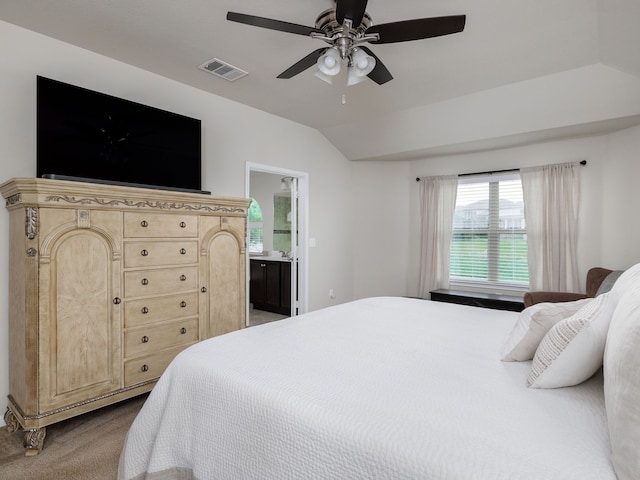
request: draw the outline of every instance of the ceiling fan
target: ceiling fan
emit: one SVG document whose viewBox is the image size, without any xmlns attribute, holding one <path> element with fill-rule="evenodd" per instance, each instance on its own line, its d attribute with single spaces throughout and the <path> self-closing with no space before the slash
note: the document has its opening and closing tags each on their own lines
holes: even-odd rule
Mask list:
<svg viewBox="0 0 640 480">
<path fill-rule="evenodd" d="M 306 36 L 326 42 L 329 46 L 315 50 L 280 74 L 277 78 L 289 79 L 315 65 L 319 66 L 316 76 L 331 84 L 331 79 L 340 72 L 341 64 L 346 62 L 348 67 L 348 86 L 358 83 L 367 77 L 381 85 L 393 79 L 392 75 L 376 55 L 362 43 L 378 44 L 404 42 L 429 38 L 461 32 L 464 28 L 466 15 L 458 15 L 416 19 L 373 25 L 371 17 L 366 11 L 367 0 L 336 0 L 336 8 L 325 10 L 317 17 L 315 27 L 310 27 L 289 22 L 228 11 L 227 20 L 269 29 Z"/>
</svg>

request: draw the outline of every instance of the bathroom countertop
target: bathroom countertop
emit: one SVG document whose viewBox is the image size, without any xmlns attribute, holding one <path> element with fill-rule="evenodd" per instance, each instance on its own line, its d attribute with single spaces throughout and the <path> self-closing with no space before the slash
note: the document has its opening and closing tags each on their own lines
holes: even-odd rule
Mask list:
<svg viewBox="0 0 640 480">
<path fill-rule="evenodd" d="M 250 255 L 250 260 L 257 260 L 270 261 L 291 262 L 291 259 L 287 258 L 283 258 L 280 256 L 275 256 L 255 255 Z"/>
</svg>

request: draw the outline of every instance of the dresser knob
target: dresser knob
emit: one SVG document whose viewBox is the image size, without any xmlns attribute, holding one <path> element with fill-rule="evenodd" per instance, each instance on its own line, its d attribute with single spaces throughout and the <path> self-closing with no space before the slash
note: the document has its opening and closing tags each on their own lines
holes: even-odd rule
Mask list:
<svg viewBox="0 0 640 480">
<path fill-rule="evenodd" d="M 143 314 L 148 314 L 149 310 L 148 307 L 144 306 L 146 307 L 142 307 L 141 312 Z"/>
<path fill-rule="evenodd" d="M 144 228 L 148 227 L 148 222 L 146 220 L 142 220 L 140 225 Z"/>
<path fill-rule="evenodd" d="M 187 330 L 187 329 L 183 327 L 180 329 L 180 333 L 182 334 L 186 334 Z"/>
<path fill-rule="evenodd" d="M 185 308 L 187 304 L 185 301 L 181 301 L 180 303 L 180 307 L 183 308 Z"/>
<path fill-rule="evenodd" d="M 147 278 L 143 278 L 141 281 L 141 284 L 144 285 L 148 285 L 149 281 Z"/>
<path fill-rule="evenodd" d="M 121 303 L 121 299 L 119 297 L 116 297 L 113 299 L 113 303 L 117 305 Z"/>
<path fill-rule="evenodd" d="M 149 337 L 145 335 L 141 339 L 142 343 L 148 343 L 149 339 Z"/>
<path fill-rule="evenodd" d="M 185 248 L 181 248 L 180 250 L 180 254 L 185 255 L 187 253 Z"/>
<path fill-rule="evenodd" d="M 149 252 L 145 249 L 144 248 L 141 252 L 141 255 L 144 256 L 148 256 Z"/>
<path fill-rule="evenodd" d="M 147 372 L 149 370 L 149 366 L 145 364 L 143 366 L 142 364 L 141 371 L 143 372 Z"/>
<path fill-rule="evenodd" d="M 186 228 L 186 223 L 184 222 L 180 222 L 179 226 L 182 228 Z"/>
<path fill-rule="evenodd" d="M 207 291 L 206 287 L 203 286 L 201 289 L 202 294 L 203 293 L 206 293 Z"/>
<path fill-rule="evenodd" d="M 181 275 L 180 277 L 180 281 L 186 281 L 186 277 L 185 275 Z"/>
</svg>

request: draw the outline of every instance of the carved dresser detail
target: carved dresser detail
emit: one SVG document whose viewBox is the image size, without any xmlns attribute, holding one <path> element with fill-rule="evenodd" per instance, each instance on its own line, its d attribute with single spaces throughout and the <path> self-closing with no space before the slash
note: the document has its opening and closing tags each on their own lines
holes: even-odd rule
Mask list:
<svg viewBox="0 0 640 480">
<path fill-rule="evenodd" d="M 26 455 L 36 455 L 42 449 L 47 425 L 150 391 L 168 364 L 181 350 L 201 340 L 242 328 L 245 323 L 245 231 L 249 200 L 189 193 L 56 180 L 17 178 L 0 185 L 10 217 L 9 396 L 5 420 L 11 432 L 23 428 Z"/>
</svg>

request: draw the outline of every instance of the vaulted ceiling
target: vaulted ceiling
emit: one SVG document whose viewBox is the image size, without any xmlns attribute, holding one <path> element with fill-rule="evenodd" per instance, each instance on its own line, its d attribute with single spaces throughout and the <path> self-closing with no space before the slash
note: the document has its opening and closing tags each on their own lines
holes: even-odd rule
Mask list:
<svg viewBox="0 0 640 480">
<path fill-rule="evenodd" d="M 206 91 L 318 129 L 351 160 L 410 158 L 484 148 L 493 148 L 559 137 L 601 133 L 640 123 L 640 102 L 632 108 L 621 106 L 609 109 L 586 105 L 587 114 L 576 114 L 562 123 L 523 124 L 518 128 L 488 128 L 479 134 L 442 135 L 429 139 L 424 130 L 437 132 L 440 119 L 449 131 L 461 120 L 461 130 L 484 130 L 464 123 L 467 111 L 497 126 L 509 112 L 506 107 L 515 99 L 530 96 L 536 102 L 558 87 L 573 90 L 572 84 L 586 78 L 585 98 L 596 96 L 604 88 L 626 88 L 633 104 L 640 93 L 640 3 L 636 0 L 428 0 L 369 0 L 367 10 L 376 24 L 416 18 L 463 14 L 467 16 L 465 31 L 456 34 L 411 42 L 369 46 L 395 77 L 383 86 L 369 80 L 349 88 L 343 75 L 330 86 L 314 77 L 314 67 L 288 80 L 276 79 L 277 75 L 312 51 L 326 45 L 316 39 L 226 21 L 228 10 L 313 26 L 318 14 L 334 5 L 333 0 L 248 0 L 241 2 L 229 0 L 0 0 L 0 19 L 156 73 Z M 199 65 L 215 57 L 250 73 L 233 83 L 197 69 Z M 548 108 L 573 109 L 581 100 L 557 106 L 551 95 Z M 527 115 L 528 106 L 523 104 L 521 114 Z"/>
</svg>

